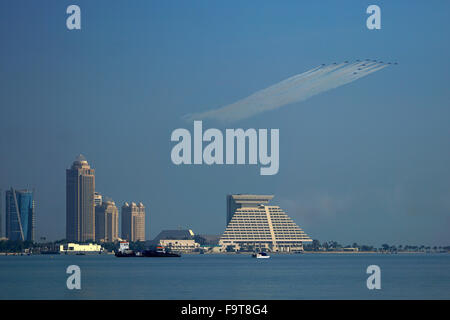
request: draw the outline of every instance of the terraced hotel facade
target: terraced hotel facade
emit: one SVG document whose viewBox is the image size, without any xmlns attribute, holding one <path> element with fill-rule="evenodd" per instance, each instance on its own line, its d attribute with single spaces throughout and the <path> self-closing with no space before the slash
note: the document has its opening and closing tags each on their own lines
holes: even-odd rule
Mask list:
<svg viewBox="0 0 450 320">
<path fill-rule="evenodd" d="M 257 251 L 261 250 L 275 252 L 298 252 L 303 251 L 303 243 L 312 241 L 294 221 L 278 206 L 269 206 L 268 203 L 273 197 L 272 195 L 246 195 L 240 194 L 227 196 L 227 221 L 229 221 L 226 229 L 219 242 L 222 251 L 234 251 L 238 250 L 247 251 Z"/>
</svg>

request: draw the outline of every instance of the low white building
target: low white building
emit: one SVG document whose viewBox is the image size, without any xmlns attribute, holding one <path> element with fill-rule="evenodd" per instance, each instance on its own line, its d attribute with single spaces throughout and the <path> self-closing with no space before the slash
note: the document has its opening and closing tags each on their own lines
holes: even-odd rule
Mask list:
<svg viewBox="0 0 450 320">
<path fill-rule="evenodd" d="M 164 230 L 159 233 L 153 240 L 147 242 L 146 245 L 148 247 L 154 248 L 158 246 L 162 246 L 170 251 L 182 253 L 188 253 L 200 250 L 200 244 L 195 241 L 195 235 L 192 230 L 188 229 L 179 229 L 177 230 Z"/>
<path fill-rule="evenodd" d="M 103 251 L 103 248 L 99 245 L 90 243 L 88 244 L 84 244 L 68 243 L 64 245 L 60 245 L 60 252 L 63 253 L 75 253 L 79 252 L 88 253 L 88 252 L 93 253 L 97 253 Z"/>
<path fill-rule="evenodd" d="M 191 240 L 167 239 L 162 239 L 160 240 L 159 241 L 160 245 L 167 249 L 170 249 L 170 251 L 184 253 L 188 253 L 192 252 L 200 247 L 200 244 L 195 242 L 195 240 Z"/>
</svg>

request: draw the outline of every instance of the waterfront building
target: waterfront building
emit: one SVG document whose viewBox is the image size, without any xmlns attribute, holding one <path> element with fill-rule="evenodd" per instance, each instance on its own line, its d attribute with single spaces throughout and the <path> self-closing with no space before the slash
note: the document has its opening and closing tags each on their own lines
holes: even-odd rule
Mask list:
<svg viewBox="0 0 450 320">
<path fill-rule="evenodd" d="M 297 252 L 303 250 L 303 243 L 312 241 L 292 219 L 278 206 L 268 206 L 268 202 L 274 196 L 248 195 L 231 195 L 232 199 L 234 199 L 237 205 L 233 213 L 224 233 L 218 242 L 221 247 L 220 251 L 254 251 L 289 252 Z M 227 218 L 229 214 L 227 211 Z"/>
<path fill-rule="evenodd" d="M 17 190 L 12 188 L 6 191 L 5 196 L 5 225 L 6 237 L 10 240 L 35 241 L 35 203 L 33 195 L 33 191 L 27 190 Z"/>
<path fill-rule="evenodd" d="M 158 242 L 159 240 L 168 239 L 190 240 L 193 240 L 195 235 L 193 231 L 189 229 L 178 229 L 176 230 L 164 230 L 159 233 L 152 241 L 154 242 Z"/>
<path fill-rule="evenodd" d="M 78 252 L 87 253 L 98 253 L 103 251 L 103 248 L 99 245 L 90 243 L 88 244 L 66 243 L 68 244 L 60 245 L 60 252 L 63 253 L 80 253 Z"/>
<path fill-rule="evenodd" d="M 118 226 L 119 225 L 118 210 L 114 201 L 105 200 L 102 204 L 95 207 L 95 241 L 113 242 L 119 239 Z"/>
<path fill-rule="evenodd" d="M 255 207 L 261 204 L 268 204 L 273 197 L 273 195 L 263 195 L 241 194 L 237 194 L 233 195 L 227 195 L 227 209 L 226 224 L 228 225 L 237 209 L 245 207 Z"/>
<path fill-rule="evenodd" d="M 168 239 L 163 239 L 159 241 L 159 245 L 163 246 L 164 248 L 169 250 L 170 252 L 187 253 L 191 253 L 200 248 L 200 244 L 195 242 L 195 240 L 188 240 Z"/>
<path fill-rule="evenodd" d="M 145 241 L 145 208 L 141 201 L 137 206 L 135 202 L 128 203 L 126 201 L 121 210 L 122 220 L 122 238 L 132 242 L 137 241 Z"/>
<path fill-rule="evenodd" d="M 71 241 L 82 242 L 95 239 L 95 214 L 94 203 L 95 181 L 95 170 L 90 167 L 84 156 L 79 155 L 73 163 L 70 169 L 66 169 L 66 238 Z"/>
<path fill-rule="evenodd" d="M 195 235 L 192 230 L 188 229 L 180 229 L 178 230 L 164 230 L 159 233 L 153 240 L 146 242 L 146 246 L 149 247 L 163 246 L 173 252 L 185 253 L 189 253 L 199 249 L 201 245 L 195 241 Z"/>
<path fill-rule="evenodd" d="M 210 235 L 200 234 L 202 235 L 197 235 L 194 237 L 198 243 L 199 242 L 201 245 L 210 246 L 217 246 L 221 237 L 221 235 Z"/>
</svg>

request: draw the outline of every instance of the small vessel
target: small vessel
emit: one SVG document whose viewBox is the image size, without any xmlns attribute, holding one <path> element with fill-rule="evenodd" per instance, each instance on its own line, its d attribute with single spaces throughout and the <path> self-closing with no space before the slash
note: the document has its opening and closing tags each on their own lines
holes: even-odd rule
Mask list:
<svg viewBox="0 0 450 320">
<path fill-rule="evenodd" d="M 124 251 L 119 251 L 115 252 L 115 256 L 118 257 L 134 257 L 139 256 L 132 250 L 128 250 Z"/>
<path fill-rule="evenodd" d="M 165 248 L 161 246 L 157 246 L 156 249 L 157 250 L 146 250 L 142 251 L 142 256 L 145 257 L 179 257 L 182 256 L 176 253 L 166 252 Z"/>
<path fill-rule="evenodd" d="M 253 258 L 264 259 L 270 258 L 270 256 L 265 252 L 261 252 L 257 253 L 253 253 L 252 256 Z"/>
<path fill-rule="evenodd" d="M 139 256 L 134 251 L 129 249 L 129 242 L 125 241 L 122 241 L 121 240 L 119 249 L 116 253 L 115 251 L 115 256 L 118 257 L 134 257 Z"/>
<path fill-rule="evenodd" d="M 152 250 L 134 251 L 129 249 L 129 243 L 125 241 L 121 242 L 120 243 L 120 247 L 119 249 L 115 254 L 116 257 L 180 257 L 181 255 L 176 253 L 166 252 L 166 251 L 163 246 L 158 246 L 157 245 L 156 250 Z"/>
</svg>

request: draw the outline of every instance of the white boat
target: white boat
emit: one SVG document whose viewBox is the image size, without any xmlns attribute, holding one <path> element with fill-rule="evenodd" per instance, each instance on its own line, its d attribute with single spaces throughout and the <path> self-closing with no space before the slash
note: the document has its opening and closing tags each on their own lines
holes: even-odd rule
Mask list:
<svg viewBox="0 0 450 320">
<path fill-rule="evenodd" d="M 265 252 L 258 252 L 260 253 L 256 253 L 252 254 L 252 257 L 260 259 L 266 259 L 271 257 Z"/>
</svg>

